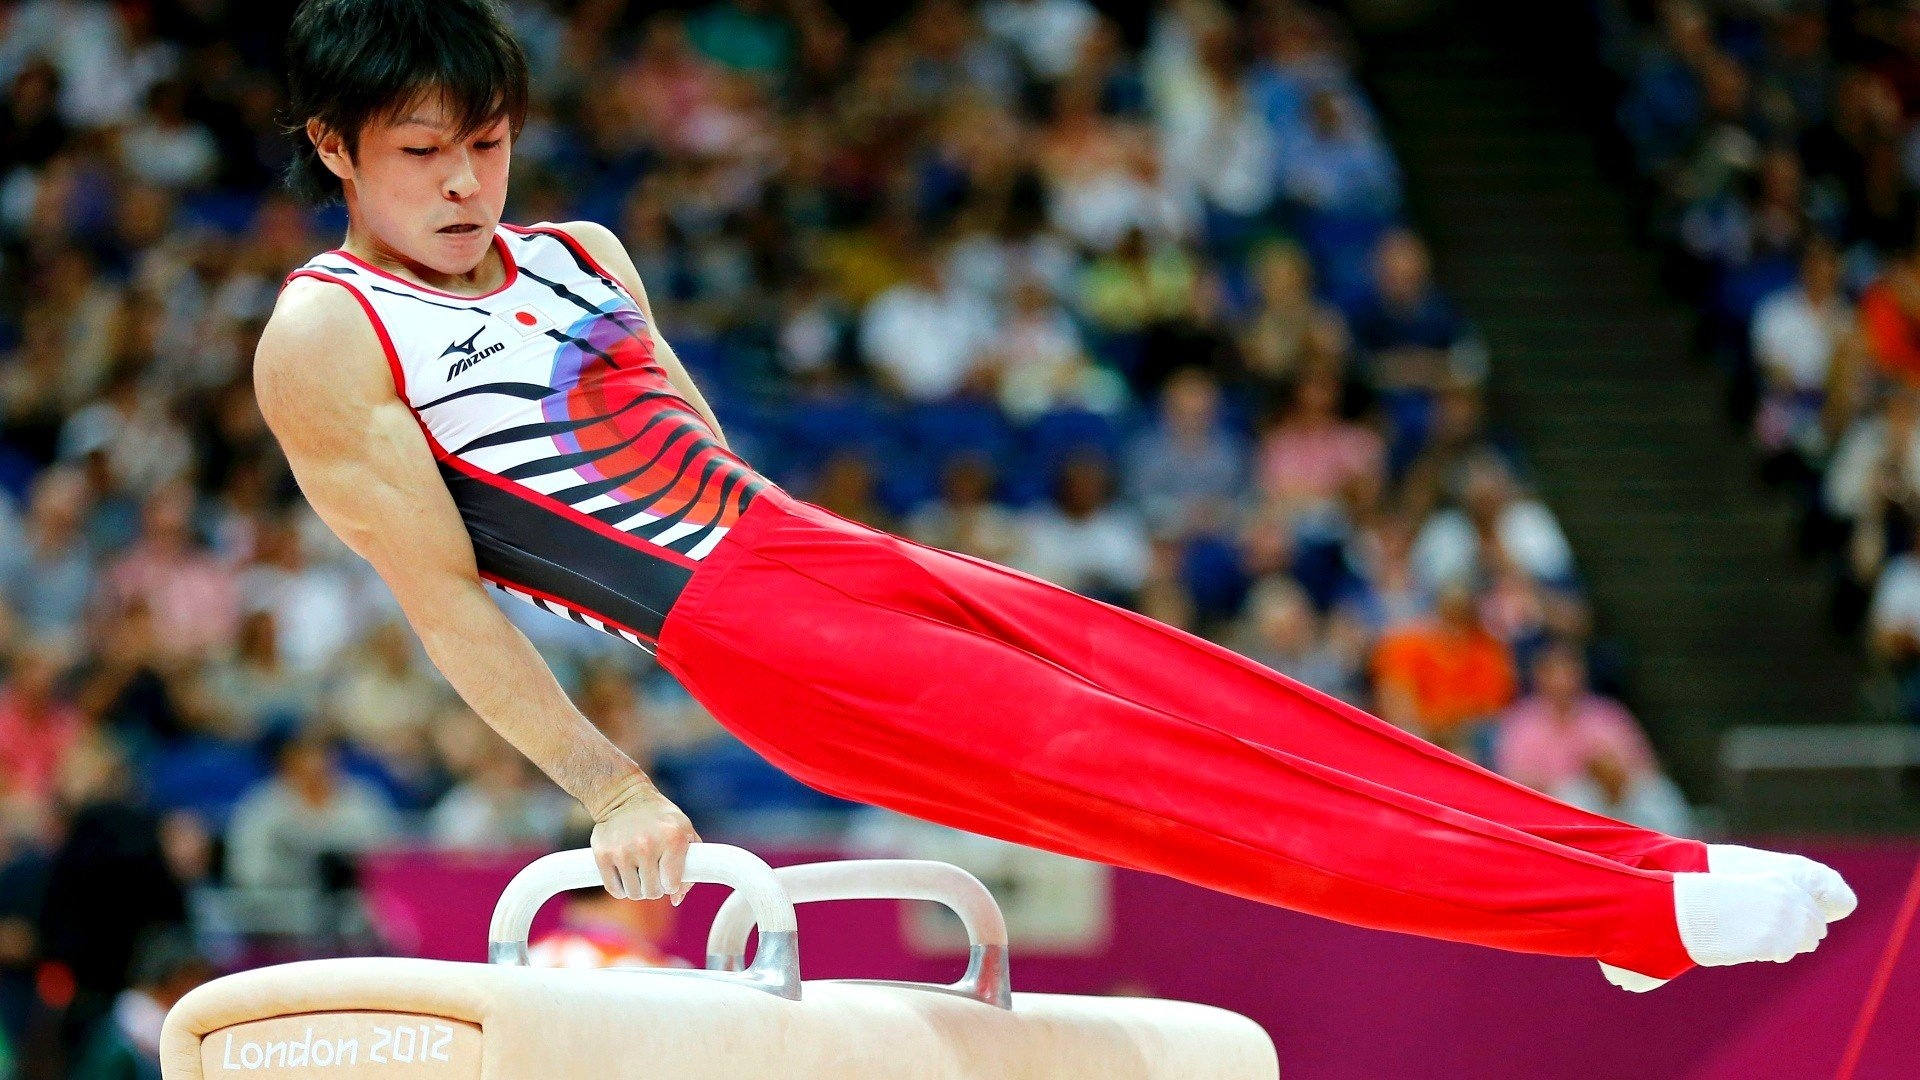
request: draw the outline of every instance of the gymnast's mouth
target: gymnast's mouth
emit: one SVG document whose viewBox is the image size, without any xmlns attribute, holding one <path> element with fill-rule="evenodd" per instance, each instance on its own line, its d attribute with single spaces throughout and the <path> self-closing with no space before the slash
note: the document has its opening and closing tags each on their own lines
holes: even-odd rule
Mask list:
<svg viewBox="0 0 1920 1080">
<path fill-rule="evenodd" d="M 438 230 L 441 234 L 464 235 L 478 230 L 480 225 L 468 223 L 447 226 Z"/>
</svg>

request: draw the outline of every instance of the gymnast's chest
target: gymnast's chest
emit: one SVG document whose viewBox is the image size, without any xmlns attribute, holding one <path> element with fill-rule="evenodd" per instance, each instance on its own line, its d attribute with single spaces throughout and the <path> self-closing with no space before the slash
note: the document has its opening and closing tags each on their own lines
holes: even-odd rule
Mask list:
<svg viewBox="0 0 1920 1080">
<path fill-rule="evenodd" d="M 629 304 L 609 303 L 597 308 L 546 288 L 514 288 L 485 302 L 437 307 L 424 317 L 417 310 L 394 342 L 406 383 L 405 396 L 431 434 L 446 450 L 481 449 L 491 440 L 517 439 L 539 432 L 564 437 L 570 424 L 637 411 L 647 402 L 673 393 L 665 372 L 655 359 L 651 335 L 641 314 Z"/>
</svg>

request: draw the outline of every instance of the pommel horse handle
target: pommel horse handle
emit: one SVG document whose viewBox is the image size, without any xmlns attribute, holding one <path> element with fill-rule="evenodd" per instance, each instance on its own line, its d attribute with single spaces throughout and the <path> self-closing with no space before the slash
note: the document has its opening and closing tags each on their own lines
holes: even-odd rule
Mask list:
<svg viewBox="0 0 1920 1080">
<path fill-rule="evenodd" d="M 834 900 L 877 899 L 916 899 L 941 903 L 956 913 L 964 923 L 970 942 L 968 970 L 961 980 L 948 986 L 886 980 L 846 980 L 953 993 L 1004 1009 L 1012 1008 L 1007 930 L 1001 910 L 986 887 L 970 873 L 952 864 L 926 860 L 852 860 L 788 866 L 772 871 L 794 904 Z M 748 934 L 758 923 L 762 950 L 768 946 L 768 929 L 749 899 L 735 892 L 718 911 L 708 937 L 708 968 L 717 971 L 742 971 Z M 761 960 L 756 950 L 755 967 Z"/>
<path fill-rule="evenodd" d="M 760 948 L 751 967 L 727 972 L 653 968 L 654 973 L 720 979 L 750 985 L 792 1000 L 801 999 L 796 920 L 793 905 L 771 867 L 751 852 L 729 845 L 697 843 L 689 846 L 682 881 L 724 884 L 735 890 L 728 900 L 763 928 Z M 552 896 L 568 890 L 604 886 L 590 848 L 545 855 L 526 866 L 512 879 L 497 901 L 489 930 L 488 963 L 528 967 L 527 938 L 534 915 Z"/>
</svg>

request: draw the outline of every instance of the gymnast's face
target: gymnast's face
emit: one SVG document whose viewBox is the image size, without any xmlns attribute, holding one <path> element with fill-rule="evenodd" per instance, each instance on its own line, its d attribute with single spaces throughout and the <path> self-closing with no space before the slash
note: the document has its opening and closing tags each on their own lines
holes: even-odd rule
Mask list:
<svg viewBox="0 0 1920 1080">
<path fill-rule="evenodd" d="M 357 229 L 385 255 L 444 274 L 463 274 L 475 268 L 486 255 L 505 203 L 511 152 L 510 123 L 505 116 L 497 117 L 476 131 L 456 132 L 453 116 L 436 94 L 428 93 L 390 117 L 371 121 L 362 128 L 355 152 L 349 156 L 341 142 L 323 131 L 315 139 L 324 162 L 343 182 L 348 209 Z"/>
</svg>

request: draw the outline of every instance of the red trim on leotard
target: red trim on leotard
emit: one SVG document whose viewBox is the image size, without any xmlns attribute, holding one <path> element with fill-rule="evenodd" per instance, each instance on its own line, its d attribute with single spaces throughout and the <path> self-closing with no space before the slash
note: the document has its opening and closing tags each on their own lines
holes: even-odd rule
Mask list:
<svg viewBox="0 0 1920 1080">
<path fill-rule="evenodd" d="M 405 374 L 394 345 L 382 320 L 378 317 L 369 300 L 349 282 L 326 271 L 309 268 L 301 268 L 288 275 L 287 281 L 304 276 L 336 284 L 346 289 L 359 304 L 369 319 L 383 348 L 399 398 L 419 420 L 418 413 L 413 408 L 407 394 Z"/>
<path fill-rule="evenodd" d="M 593 257 L 576 237 L 562 229 L 552 226 L 518 226 L 502 222 L 502 227 L 522 235 L 548 235 L 559 240 L 609 284 L 617 289 L 639 308 L 639 303 L 620 278 L 609 272 Z"/>
</svg>

